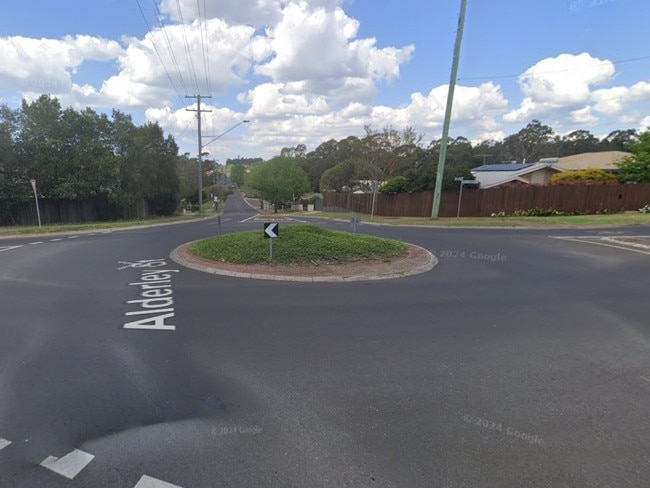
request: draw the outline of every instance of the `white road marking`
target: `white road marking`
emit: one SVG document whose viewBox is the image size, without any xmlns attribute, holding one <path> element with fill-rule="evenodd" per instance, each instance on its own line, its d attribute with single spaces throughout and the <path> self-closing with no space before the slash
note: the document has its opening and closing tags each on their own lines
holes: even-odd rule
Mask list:
<svg viewBox="0 0 650 488">
<path fill-rule="evenodd" d="M 14 249 L 16 249 L 23 246 L 18 245 L 20 246 L 6 246 L 0 247 L 0 252 L 7 251 Z"/>
<path fill-rule="evenodd" d="M 261 215 L 257 214 L 256 215 L 248 218 L 241 221 L 239 222 L 242 223 L 247 222 L 251 220 L 255 219 Z"/>
<path fill-rule="evenodd" d="M 75 239 L 80 237 L 77 235 L 73 236 L 69 236 L 68 239 Z"/>
<path fill-rule="evenodd" d="M 597 242 L 604 240 L 600 237 L 588 236 L 548 236 L 551 238 L 562 240 L 567 240 L 575 242 L 578 242 L 607 247 L 625 250 L 633 252 L 636 252 L 647 255 L 650 255 L 650 251 L 639 249 L 622 245 L 617 245 L 605 242 Z M 639 237 L 637 236 L 628 236 L 631 237 Z"/>
<path fill-rule="evenodd" d="M 31 242 L 30 245 L 36 245 L 43 244 L 43 241 L 37 241 L 35 242 Z"/>
<path fill-rule="evenodd" d="M 56 239 L 51 239 L 50 242 L 55 242 L 62 241 L 62 238 L 54 238 Z"/>
<path fill-rule="evenodd" d="M 640 378 L 641 378 L 649 382 L 650 382 L 650 379 L 643 376 L 640 376 Z"/>
<path fill-rule="evenodd" d="M 11 441 L 1 438 L 0 439 L 0 450 L 4 449 L 6 447 L 12 443 Z"/>
<path fill-rule="evenodd" d="M 146 475 L 143 475 L 138 482 L 133 488 L 181 488 L 180 486 L 165 482 Z"/>
<path fill-rule="evenodd" d="M 52 471 L 69 479 L 72 479 L 90 463 L 95 456 L 78 449 L 77 448 L 60 459 L 51 455 L 43 461 L 40 465 Z"/>
</svg>

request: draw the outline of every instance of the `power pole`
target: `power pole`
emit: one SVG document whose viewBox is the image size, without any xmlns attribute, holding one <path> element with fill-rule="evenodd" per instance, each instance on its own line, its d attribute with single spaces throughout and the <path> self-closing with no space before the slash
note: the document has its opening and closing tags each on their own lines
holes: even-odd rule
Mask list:
<svg viewBox="0 0 650 488">
<path fill-rule="evenodd" d="M 461 0 L 461 5 L 455 44 L 454 49 L 453 60 L 448 91 L 446 107 L 440 151 L 437 172 L 432 210 L 432 218 L 438 218 L 441 195 L 448 138 L 451 115 L 453 103 L 453 99 L 457 76 L 461 44 L 463 32 L 466 8 L 467 0 Z"/>
<path fill-rule="evenodd" d="M 197 101 L 197 109 L 185 109 L 188 111 L 197 112 L 198 130 L 198 209 L 200 214 L 202 211 L 202 147 L 203 149 L 202 140 L 201 117 L 201 112 L 211 112 L 211 110 L 201 110 L 201 99 L 206 98 L 213 98 L 210 96 L 202 96 L 198 94 L 192 96 L 188 95 L 184 98 L 195 98 Z"/>
</svg>

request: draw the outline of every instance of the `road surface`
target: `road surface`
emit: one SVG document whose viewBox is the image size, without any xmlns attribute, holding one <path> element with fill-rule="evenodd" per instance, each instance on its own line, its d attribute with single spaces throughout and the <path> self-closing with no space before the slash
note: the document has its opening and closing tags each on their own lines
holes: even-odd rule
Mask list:
<svg viewBox="0 0 650 488">
<path fill-rule="evenodd" d="M 647 487 L 650 479 L 650 327 L 648 300 L 649 253 L 601 245 L 603 236 L 650 235 L 649 228 L 551 231 L 409 228 L 363 225 L 361 232 L 404 240 L 431 250 L 441 262 L 430 272 L 402 279 L 351 283 L 288 283 L 240 279 L 186 270 L 168 259 L 172 248 L 219 232 L 216 218 L 191 223 L 98 233 L 0 239 L 0 487 L 14 487 L 339 487 Z M 229 198 L 220 221 L 222 233 L 263 228 L 255 212 L 236 195 Z M 322 220 L 316 223 L 347 231 L 348 223 Z"/>
</svg>

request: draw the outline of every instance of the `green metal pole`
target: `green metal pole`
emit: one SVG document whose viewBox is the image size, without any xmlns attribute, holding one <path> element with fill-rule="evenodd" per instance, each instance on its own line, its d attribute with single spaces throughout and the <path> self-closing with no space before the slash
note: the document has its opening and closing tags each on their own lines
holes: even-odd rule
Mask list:
<svg viewBox="0 0 650 488">
<path fill-rule="evenodd" d="M 464 24 L 467 0 L 461 0 L 461 5 L 453 57 L 452 68 L 450 78 L 442 136 L 435 186 L 431 218 L 438 218 L 442 187 L 449 129 L 453 103 L 453 99 L 457 76 L 460 53 Z"/>
</svg>

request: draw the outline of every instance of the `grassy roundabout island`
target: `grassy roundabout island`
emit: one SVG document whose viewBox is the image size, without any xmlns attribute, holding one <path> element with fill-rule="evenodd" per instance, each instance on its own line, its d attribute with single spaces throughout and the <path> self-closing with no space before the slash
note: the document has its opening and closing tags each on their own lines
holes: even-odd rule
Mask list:
<svg viewBox="0 0 650 488">
<path fill-rule="evenodd" d="M 269 258 L 269 240 L 264 237 L 262 232 L 258 230 L 234 233 L 210 238 L 192 243 L 189 248 L 191 253 L 204 259 L 217 262 L 246 265 L 299 265 L 342 264 L 363 261 L 389 262 L 394 259 L 401 258 L 408 254 L 408 246 L 400 241 L 325 229 L 315 225 L 300 225 L 296 224 L 283 226 L 279 236 L 273 243 L 273 259 Z"/>
</svg>

